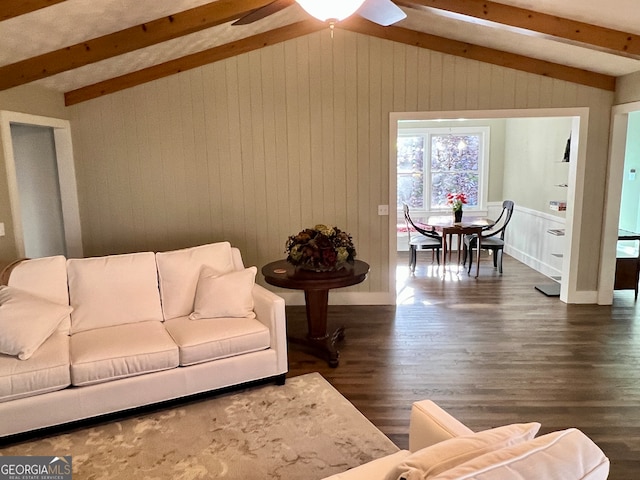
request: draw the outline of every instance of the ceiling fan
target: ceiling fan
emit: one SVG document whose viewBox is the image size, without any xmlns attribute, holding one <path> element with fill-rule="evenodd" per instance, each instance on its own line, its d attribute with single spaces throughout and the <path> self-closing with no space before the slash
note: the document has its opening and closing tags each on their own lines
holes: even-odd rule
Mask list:
<svg viewBox="0 0 640 480">
<path fill-rule="evenodd" d="M 251 12 L 234 22 L 233 25 L 246 25 L 255 22 L 297 3 L 308 13 L 319 20 L 327 22 L 332 26 L 336 23 L 354 14 L 358 15 L 374 23 L 384 26 L 388 26 L 406 18 L 406 14 L 390 0 L 276 0 Z"/>
</svg>

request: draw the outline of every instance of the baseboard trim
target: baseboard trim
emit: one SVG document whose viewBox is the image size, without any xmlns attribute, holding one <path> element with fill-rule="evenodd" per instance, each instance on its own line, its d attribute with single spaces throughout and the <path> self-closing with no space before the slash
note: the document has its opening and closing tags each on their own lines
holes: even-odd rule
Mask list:
<svg viewBox="0 0 640 480">
<path fill-rule="evenodd" d="M 598 291 L 576 291 L 570 297 L 566 299 L 566 304 L 598 304 Z"/>
<path fill-rule="evenodd" d="M 505 253 L 524 264 L 548 277 L 561 276 L 562 272 L 548 264 L 520 250 L 510 246 L 507 244 L 505 247 Z"/>
</svg>

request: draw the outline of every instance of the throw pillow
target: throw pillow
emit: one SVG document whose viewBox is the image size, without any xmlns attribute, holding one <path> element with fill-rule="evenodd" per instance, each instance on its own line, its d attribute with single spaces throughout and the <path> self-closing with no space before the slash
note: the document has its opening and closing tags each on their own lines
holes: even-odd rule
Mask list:
<svg viewBox="0 0 640 480">
<path fill-rule="evenodd" d="M 219 242 L 200 246 L 166 252 L 160 252 L 156 253 L 157 270 L 162 301 L 162 308 L 165 320 L 186 316 L 192 313 L 198 281 L 203 266 L 206 265 L 214 269 L 218 275 L 234 271 L 233 250 L 229 242 Z"/>
<path fill-rule="evenodd" d="M 551 480 L 606 480 L 609 474 L 610 462 L 597 445 L 579 430 L 573 428 L 544 435 L 520 444 L 494 451 L 470 460 L 433 478 L 433 480 L 468 480 L 480 478 L 488 480 L 521 479 L 525 478 Z"/>
<path fill-rule="evenodd" d="M 407 457 L 388 473 L 385 480 L 426 480 L 479 456 L 505 447 L 522 443 L 533 438 L 542 426 L 538 423 L 528 423 L 503 426 L 469 435 L 460 436 L 443 441 L 417 451 Z"/>
<path fill-rule="evenodd" d="M 215 270 L 205 266 L 202 270 L 197 286 L 194 304 L 194 312 L 188 317 L 194 320 L 208 318 L 233 317 L 255 317 L 252 292 L 255 282 L 257 267 L 250 267 L 246 269 L 220 275 Z"/>
<path fill-rule="evenodd" d="M 27 360 L 51 335 L 57 328 L 61 321 L 67 317 L 72 310 L 71 306 L 58 304 L 16 288 L 8 286 L 0 286 L 0 353 L 16 356 L 21 360 Z"/>
</svg>

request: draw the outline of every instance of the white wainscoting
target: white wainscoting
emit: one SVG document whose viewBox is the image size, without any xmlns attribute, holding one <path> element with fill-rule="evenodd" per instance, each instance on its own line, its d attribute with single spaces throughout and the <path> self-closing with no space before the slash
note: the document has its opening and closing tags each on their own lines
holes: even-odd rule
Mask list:
<svg viewBox="0 0 640 480">
<path fill-rule="evenodd" d="M 549 234 L 549 230 L 563 230 L 565 226 L 565 219 L 555 215 L 526 208 L 515 205 L 514 214 L 505 236 L 505 253 L 511 256 L 532 268 L 550 277 L 559 278 L 562 271 L 562 263 L 566 237 Z"/>
</svg>

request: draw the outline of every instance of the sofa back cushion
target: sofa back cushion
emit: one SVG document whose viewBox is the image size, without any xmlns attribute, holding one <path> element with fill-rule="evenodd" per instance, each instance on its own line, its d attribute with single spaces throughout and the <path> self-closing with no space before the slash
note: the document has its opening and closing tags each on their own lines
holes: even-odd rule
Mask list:
<svg viewBox="0 0 640 480">
<path fill-rule="evenodd" d="M 231 247 L 231 253 L 234 270 L 241 270 L 245 268 L 242 258 L 240 250 L 236 247 Z"/>
<path fill-rule="evenodd" d="M 138 253 L 79 259 L 68 259 L 67 264 L 70 302 L 74 310 L 72 314 L 72 333 L 110 326 L 153 320 L 162 320 L 162 314 L 158 284 L 155 256 L 153 252 Z"/>
<path fill-rule="evenodd" d="M 9 278 L 8 285 L 30 293 L 36 296 L 41 297 L 54 303 L 62 305 L 69 305 L 69 300 L 67 280 L 66 258 L 60 255 L 21 261 L 13 270 Z M 68 335 L 70 332 L 70 317 L 67 315 L 60 323 L 57 330 Z"/>
<path fill-rule="evenodd" d="M 166 252 L 160 252 L 156 254 L 156 258 L 162 302 L 163 315 L 166 320 L 189 315 L 194 311 L 194 303 L 199 277 L 204 266 L 219 276 L 235 269 L 230 242 L 220 242 L 190 248 Z"/>
<path fill-rule="evenodd" d="M 604 480 L 608 477 L 610 465 L 609 460 L 595 443 L 579 430 L 573 428 L 554 432 L 514 446 L 504 448 L 475 458 L 432 478 L 436 480 L 502 480 L 506 478 L 557 480 Z"/>
<path fill-rule="evenodd" d="M 386 475 L 385 480 L 426 480 L 479 456 L 533 439 L 539 430 L 541 425 L 535 421 L 531 423 L 507 425 L 471 434 L 448 439 L 417 451 L 408 456 Z"/>
</svg>

